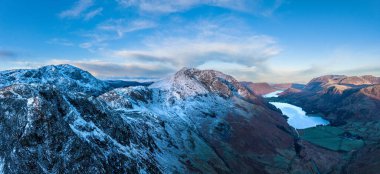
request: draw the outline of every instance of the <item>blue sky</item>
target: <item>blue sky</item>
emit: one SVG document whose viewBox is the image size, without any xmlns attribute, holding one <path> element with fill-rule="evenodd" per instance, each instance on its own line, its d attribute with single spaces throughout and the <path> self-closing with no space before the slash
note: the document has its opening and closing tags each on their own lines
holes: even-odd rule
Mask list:
<svg viewBox="0 0 380 174">
<path fill-rule="evenodd" d="M 69 63 L 89 71 L 99 78 L 106 79 L 130 79 L 140 78 L 155 79 L 164 77 L 184 67 L 194 67 L 204 69 L 215 69 L 232 75 L 240 80 L 276 82 L 306 82 L 313 77 L 328 74 L 338 74 L 357 75 L 370 74 L 380 76 L 380 1 L 374 0 L 248 0 L 76 0 L 41 0 L 37 1 L 23 0 L 0 0 L 0 70 L 22 68 L 35 68 L 43 65 Z"/>
</svg>

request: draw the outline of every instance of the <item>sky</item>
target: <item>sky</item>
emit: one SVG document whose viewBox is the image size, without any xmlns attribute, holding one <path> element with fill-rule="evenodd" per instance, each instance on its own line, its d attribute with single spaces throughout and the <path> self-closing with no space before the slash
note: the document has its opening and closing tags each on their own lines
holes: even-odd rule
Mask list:
<svg viewBox="0 0 380 174">
<path fill-rule="evenodd" d="M 28 0 L 0 0 L 0 70 L 31 68 L 54 64 L 71 64 L 90 72 L 95 76 L 102 79 L 137 79 L 144 80 L 159 79 L 174 73 L 183 67 L 218 70 L 230 75 L 241 81 L 280 83 L 292 82 L 305 83 L 314 77 L 330 74 L 361 75 L 370 74 L 380 77 L 380 1 L 376 0 L 203 0 L 49 0 L 32 1 Z"/>
</svg>

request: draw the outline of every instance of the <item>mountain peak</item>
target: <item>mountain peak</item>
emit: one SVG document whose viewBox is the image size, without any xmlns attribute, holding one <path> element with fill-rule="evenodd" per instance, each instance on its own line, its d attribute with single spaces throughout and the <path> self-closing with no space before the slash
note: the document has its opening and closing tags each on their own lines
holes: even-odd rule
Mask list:
<svg viewBox="0 0 380 174">
<path fill-rule="evenodd" d="M 81 69 L 75 66 L 68 64 L 59 64 L 57 65 L 48 65 L 38 68 L 41 69 L 45 69 L 43 68 L 48 69 L 52 69 L 56 68 L 61 69 L 78 69 L 82 70 Z"/>
<path fill-rule="evenodd" d="M 380 82 L 380 78 L 370 75 L 358 76 L 354 76 L 336 75 L 327 75 L 319 77 L 318 77 L 311 80 L 308 84 L 309 85 L 313 85 L 317 83 L 320 84 L 329 86 L 330 85 L 336 84 L 341 85 L 364 85 L 379 84 Z"/>
<path fill-rule="evenodd" d="M 191 96 L 210 93 L 214 93 L 224 97 L 230 97 L 235 94 L 241 94 L 245 96 L 249 94 L 250 92 L 240 84 L 237 80 L 230 76 L 214 70 L 201 70 L 193 68 L 183 68 L 170 77 L 152 84 L 150 87 L 153 88 L 158 88 L 178 94 L 181 98 Z"/>
<path fill-rule="evenodd" d="M 178 71 L 177 72 L 177 73 L 181 72 L 194 70 L 198 70 L 199 69 L 188 67 L 183 67 Z"/>
<path fill-rule="evenodd" d="M 59 88 L 67 90 L 72 90 L 79 91 L 87 93 L 95 93 L 97 94 L 109 87 L 105 82 L 97 79 L 88 72 L 74 66 L 66 64 L 61 65 L 50 65 L 41 67 L 37 69 L 24 69 L 5 71 L 0 72 L 0 88 L 3 87 L 18 84 L 44 84 L 53 85 Z"/>
</svg>

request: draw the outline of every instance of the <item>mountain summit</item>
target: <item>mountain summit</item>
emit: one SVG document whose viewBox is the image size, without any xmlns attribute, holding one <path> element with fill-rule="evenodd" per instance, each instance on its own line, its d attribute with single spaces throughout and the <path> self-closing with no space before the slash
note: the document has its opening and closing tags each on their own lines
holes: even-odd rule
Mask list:
<svg viewBox="0 0 380 174">
<path fill-rule="evenodd" d="M 218 71 L 210 70 L 200 70 L 192 68 L 183 68 L 172 76 L 168 78 L 155 83 L 150 86 L 152 88 L 159 88 L 163 90 L 170 91 L 177 94 L 181 97 L 186 97 L 199 95 L 203 94 L 214 93 L 224 97 L 231 97 L 234 95 L 240 95 L 247 98 L 250 93 L 247 89 L 242 86 L 237 80 L 230 76 L 222 73 Z"/>
<path fill-rule="evenodd" d="M 62 65 L 51 65 L 42 67 L 38 69 L 11 70 L 0 72 L 0 87 L 8 86 L 18 84 L 23 84 L 38 85 L 36 84 L 45 85 L 50 85 L 54 86 L 58 88 L 62 91 L 68 90 L 77 92 L 101 94 L 100 93 L 110 87 L 106 83 L 102 81 L 97 79 L 88 72 L 68 64 L 64 64 Z"/>
</svg>

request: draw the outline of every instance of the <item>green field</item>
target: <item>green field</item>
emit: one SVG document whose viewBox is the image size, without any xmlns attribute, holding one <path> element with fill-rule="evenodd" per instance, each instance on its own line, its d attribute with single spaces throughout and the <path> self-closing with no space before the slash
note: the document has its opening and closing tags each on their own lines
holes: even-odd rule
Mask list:
<svg viewBox="0 0 380 174">
<path fill-rule="evenodd" d="M 344 135 L 345 131 L 341 129 L 336 127 L 326 126 L 318 126 L 320 127 L 316 127 L 300 130 L 299 129 L 301 139 L 308 141 L 313 144 L 332 150 L 337 151 L 349 151 L 357 149 L 363 146 L 364 143 L 363 140 L 352 138 L 349 137 Z"/>
</svg>

